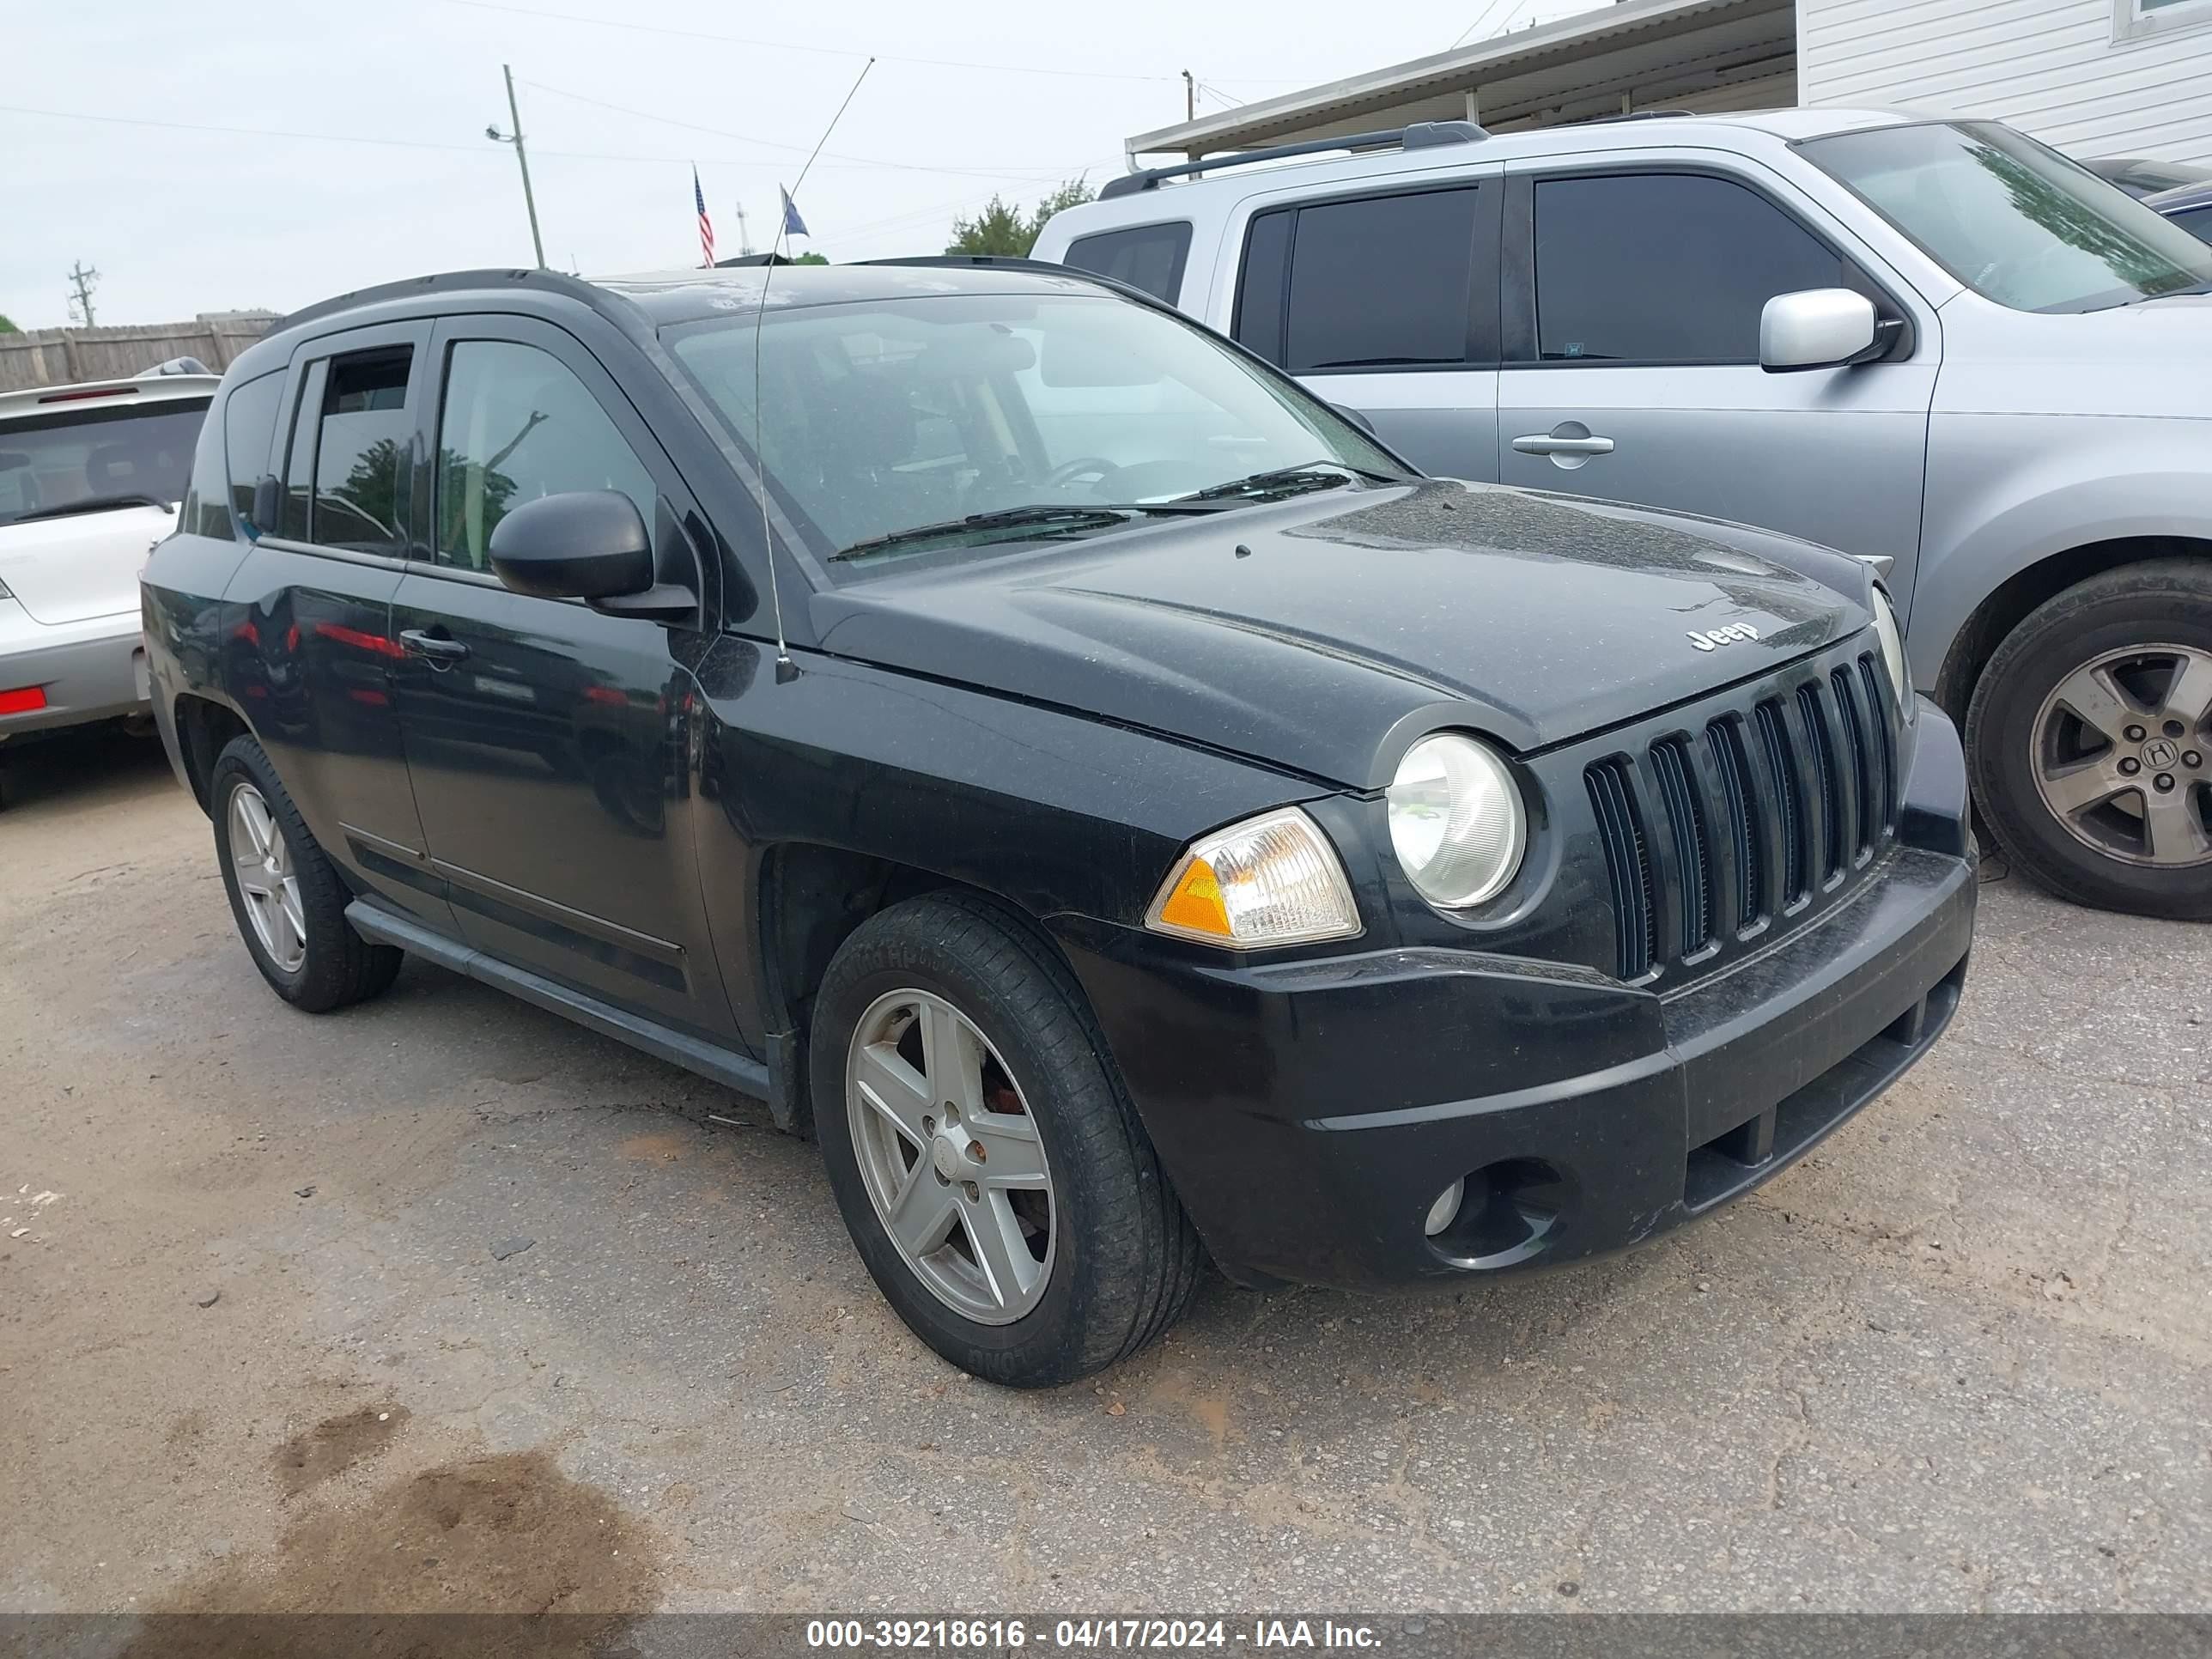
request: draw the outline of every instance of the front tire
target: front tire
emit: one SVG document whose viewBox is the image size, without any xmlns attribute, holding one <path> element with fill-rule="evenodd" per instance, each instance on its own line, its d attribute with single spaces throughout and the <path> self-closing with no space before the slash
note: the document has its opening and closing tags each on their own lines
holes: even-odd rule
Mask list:
<svg viewBox="0 0 2212 1659">
<path fill-rule="evenodd" d="M 362 939 L 343 918 L 348 890 L 313 836 L 260 744 L 249 736 L 232 739 L 218 757 L 210 778 L 210 799 L 216 846 L 224 884 L 241 937 L 262 975 L 282 999 L 305 1012 L 326 1012 L 376 996 L 391 985 L 404 959 L 400 950 Z"/>
<path fill-rule="evenodd" d="M 2053 891 L 2086 905 L 2164 917 L 2212 920 L 2212 567 L 2201 561 L 2165 560 L 2121 568 L 2090 579 L 2045 603 L 2005 638 L 1978 679 L 1966 725 L 1976 796 L 1988 823 L 2015 866 Z"/>
<path fill-rule="evenodd" d="M 833 958 L 816 1001 L 810 1043 L 814 1122 L 841 1212 L 866 1267 L 896 1312 L 939 1354 L 963 1370 L 1013 1388 L 1061 1385 L 1104 1368 L 1154 1340 L 1180 1316 L 1195 1290 L 1200 1246 L 1117 1079 L 1079 988 L 1048 945 L 994 903 L 964 895 L 937 895 L 899 904 L 862 924 Z"/>
</svg>

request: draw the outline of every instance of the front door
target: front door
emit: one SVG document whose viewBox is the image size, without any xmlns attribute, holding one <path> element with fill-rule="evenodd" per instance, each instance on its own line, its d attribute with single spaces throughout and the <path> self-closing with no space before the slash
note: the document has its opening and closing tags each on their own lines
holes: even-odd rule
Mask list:
<svg viewBox="0 0 2212 1659">
<path fill-rule="evenodd" d="M 1908 595 L 1918 548 L 1926 433 L 1938 355 L 1931 318 L 1893 359 L 1859 367 L 1771 374 L 1759 368 L 1759 322 L 1766 300 L 1784 292 L 1845 286 L 1869 295 L 1887 315 L 1911 315 L 1795 210 L 1749 181 L 1705 171 L 1644 171 L 1518 173 L 1509 182 L 1506 363 L 1499 380 L 1498 474 L 1505 483 L 1692 512 L 1780 531 L 1855 554 L 1893 556 L 1897 591 Z"/>
<path fill-rule="evenodd" d="M 432 500 L 423 547 L 394 595 L 392 630 L 401 650 L 393 673 L 410 773 L 432 859 L 470 944 L 604 1000 L 717 1038 L 735 1031 L 708 938 L 689 817 L 690 732 L 700 707 L 690 667 L 707 642 L 694 630 L 603 614 L 580 602 L 520 596 L 501 585 L 488 566 L 489 537 L 507 509 L 549 494 L 615 489 L 629 496 L 658 536 L 682 534 L 661 503 L 682 488 L 635 412 L 591 355 L 556 327 L 524 319 L 478 318 L 441 325 L 432 346 L 443 387 L 424 439 Z"/>
</svg>

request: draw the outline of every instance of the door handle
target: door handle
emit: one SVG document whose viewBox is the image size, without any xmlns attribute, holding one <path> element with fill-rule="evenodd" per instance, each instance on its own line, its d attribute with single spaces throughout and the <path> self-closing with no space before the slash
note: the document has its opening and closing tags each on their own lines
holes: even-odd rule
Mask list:
<svg viewBox="0 0 2212 1659">
<path fill-rule="evenodd" d="M 1534 455 L 1563 455 L 1588 457 L 1609 454 L 1614 451 L 1614 441 L 1609 438 L 1601 436 L 1573 437 L 1540 434 L 1516 437 L 1512 441 L 1512 448 L 1517 453 Z"/>
<path fill-rule="evenodd" d="M 459 662 L 470 655 L 470 647 L 464 642 L 418 629 L 402 630 L 399 638 L 407 654 L 424 658 L 434 664 Z"/>
</svg>

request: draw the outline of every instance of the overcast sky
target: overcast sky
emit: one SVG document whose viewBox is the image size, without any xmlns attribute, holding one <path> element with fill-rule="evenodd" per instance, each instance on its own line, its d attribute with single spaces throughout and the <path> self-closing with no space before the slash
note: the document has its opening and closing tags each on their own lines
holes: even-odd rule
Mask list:
<svg viewBox="0 0 2212 1659">
<path fill-rule="evenodd" d="M 1187 0 L 1122 0 L 1111 6 L 1054 6 L 1037 0 L 957 0 L 951 6 L 860 0 L 744 8 L 696 0 L 382 0 L 375 5 L 284 0 L 99 0 L 95 3 L 9 5 L 4 27 L 12 73 L 0 92 L 0 311 L 26 330 L 67 323 L 68 270 L 79 258 L 103 273 L 94 299 L 99 323 L 177 321 L 204 311 L 264 306 L 283 310 L 365 283 L 445 269 L 528 263 L 532 251 L 514 155 L 483 131 L 508 123 L 500 64 L 514 65 L 549 264 L 591 274 L 698 263 L 690 167 L 696 160 L 722 255 L 738 251 L 734 204 L 744 204 L 758 246 L 773 229 L 778 182 L 790 182 L 869 52 L 878 59 L 799 198 L 817 249 L 835 259 L 941 250 L 951 220 L 998 191 L 1030 202 L 1063 177 L 1121 171 L 1123 138 L 1182 118 L 1185 66 L 1202 82 L 1201 112 L 1443 50 L 1472 25 L 1482 34 L 1587 9 L 1592 0 L 1408 0 L 1364 9 L 1309 0 L 1200 5 Z"/>
</svg>

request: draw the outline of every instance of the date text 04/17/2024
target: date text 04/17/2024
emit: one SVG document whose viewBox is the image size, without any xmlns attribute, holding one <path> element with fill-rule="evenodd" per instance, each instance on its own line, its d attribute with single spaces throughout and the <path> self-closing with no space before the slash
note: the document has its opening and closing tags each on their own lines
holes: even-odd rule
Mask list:
<svg viewBox="0 0 2212 1659">
<path fill-rule="evenodd" d="M 1382 1632 L 1365 1623 L 1299 1618 L 1258 1619 L 1242 1625 L 1222 1619 L 1096 1617 L 1055 1620 L 1049 1627 L 1049 1646 L 1054 1650 L 1189 1650 L 1242 1649 L 1253 1651 L 1377 1650 L 1383 1645 Z M 1030 1621 L 1018 1619 L 939 1619 L 929 1620 L 816 1620 L 808 1621 L 805 1636 L 809 1649 L 836 1650 L 1015 1652 L 1032 1645 L 1047 1647 L 1047 1627 L 1038 1620 L 1033 1638 Z"/>
</svg>

